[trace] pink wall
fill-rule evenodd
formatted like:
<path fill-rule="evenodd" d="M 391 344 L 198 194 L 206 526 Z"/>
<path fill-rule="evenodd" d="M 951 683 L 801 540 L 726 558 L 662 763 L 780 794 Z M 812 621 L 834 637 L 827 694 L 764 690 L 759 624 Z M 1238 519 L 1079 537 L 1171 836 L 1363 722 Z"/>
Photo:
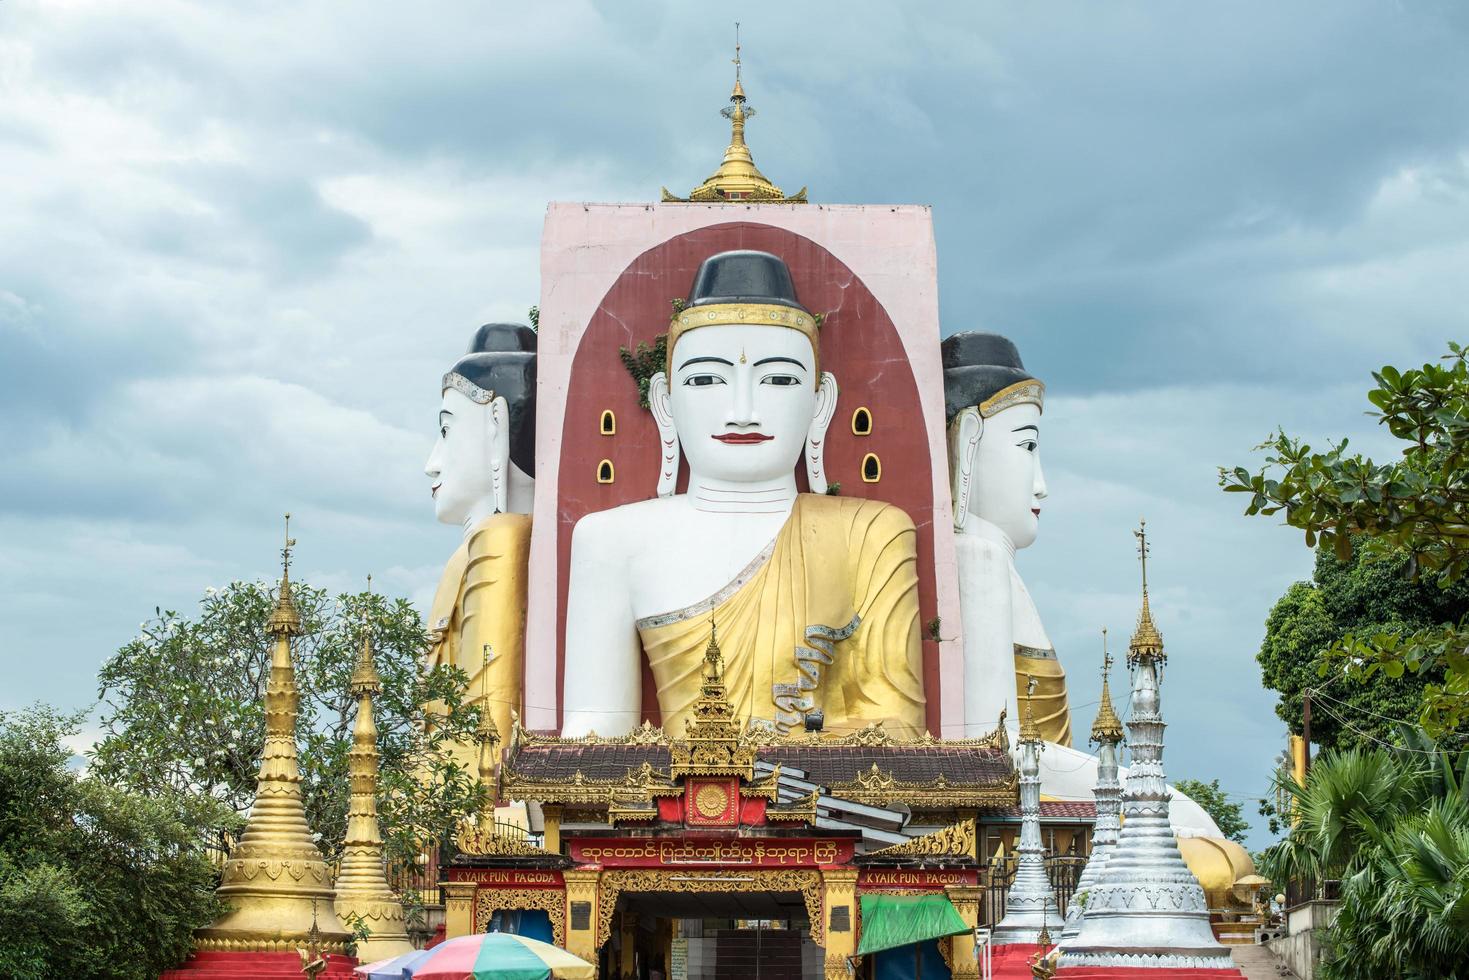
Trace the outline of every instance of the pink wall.
<path fill-rule="evenodd" d="M 842 482 L 844 496 L 869 495 L 906 506 L 920 529 L 920 594 L 925 619 L 936 613 L 944 623 L 942 643 L 924 643 L 930 728 L 955 738 L 962 730 L 962 662 L 944 432 L 934 249 L 929 209 L 915 206 L 660 205 L 550 205 L 543 237 L 539 357 L 537 480 L 527 627 L 526 712 L 529 727 L 549 729 L 558 726 L 560 636 L 571 527 L 584 512 L 652 496 L 657 474 L 651 418 L 637 406 L 632 382 L 615 358 L 616 347 L 666 331 L 670 298 L 686 295 L 693 269 L 705 255 L 732 247 L 766 248 L 788 258 L 802 299 L 814 310 L 832 313 L 823 336 L 823 365 L 836 372 L 842 395 L 828 440 L 830 479 Z M 871 439 L 857 439 L 850 434 L 851 411 L 861 404 L 873 409 L 876 425 Z M 883 458 L 883 482 L 863 485 L 855 469 L 868 448 Z M 601 456 L 618 462 L 616 484 L 597 486 L 590 474 Z M 595 422 L 604 406 L 617 412 L 618 436 L 598 437 Z M 896 345 L 907 364 L 883 366 Z M 567 397 L 574 362 L 578 391 Z"/>

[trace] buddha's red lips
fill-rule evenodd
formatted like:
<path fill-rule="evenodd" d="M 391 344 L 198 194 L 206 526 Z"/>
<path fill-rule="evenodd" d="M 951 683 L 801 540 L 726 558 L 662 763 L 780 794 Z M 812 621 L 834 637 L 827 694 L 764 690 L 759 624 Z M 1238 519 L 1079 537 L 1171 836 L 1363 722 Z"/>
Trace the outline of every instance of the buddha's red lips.
<path fill-rule="evenodd" d="M 439 490 L 442 484 L 434 484 L 431 488 L 431 497 L 436 498 Z"/>
<path fill-rule="evenodd" d="M 1032 511 L 1033 515 L 1038 518 L 1041 512 L 1040 508 L 1033 508 Z"/>
<path fill-rule="evenodd" d="M 772 440 L 774 436 L 753 432 L 749 433 L 728 433 L 711 437 L 726 444 L 735 445 L 750 445 Z"/>

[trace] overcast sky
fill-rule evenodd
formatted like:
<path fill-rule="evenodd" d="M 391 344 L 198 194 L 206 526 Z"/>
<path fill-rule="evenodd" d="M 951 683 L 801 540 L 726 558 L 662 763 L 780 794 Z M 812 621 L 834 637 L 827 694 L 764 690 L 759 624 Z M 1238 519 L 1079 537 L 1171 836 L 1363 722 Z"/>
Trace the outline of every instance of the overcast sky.
<path fill-rule="evenodd" d="M 98 665 L 157 607 L 190 610 L 205 587 L 274 573 L 281 511 L 295 512 L 301 574 L 315 583 L 355 590 L 370 571 L 381 588 L 426 601 L 458 533 L 434 523 L 422 465 L 432 440 L 438 380 L 479 322 L 521 317 L 538 296 L 538 245 L 546 201 L 655 201 L 661 184 L 684 193 L 717 166 L 728 132 L 718 115 L 731 83 L 732 6 L 683 3 L 186 3 L 2 0 L 0 25 L 0 710 L 41 699 L 76 708 L 92 702 Z M 1165 685 L 1169 771 L 1258 797 L 1284 739 L 1253 659 L 1271 602 L 1311 565 L 1299 534 L 1240 516 L 1239 501 L 1216 490 L 1215 466 L 1243 461 L 1273 427 L 1385 445 L 1364 411 L 1370 369 L 1431 360 L 1463 333 L 1469 274 L 1469 6 L 1443 3 L 1042 4 L 741 3 L 747 93 L 760 112 L 747 134 L 759 165 L 775 182 L 825 203 L 932 203 L 938 244 L 943 328 L 1006 332 L 1049 389 L 1041 447 L 1051 487 L 1040 540 L 1019 562 L 1071 677 L 1079 732 L 1092 722 L 1100 626 L 1126 637 L 1138 606 L 1132 526 L 1145 513 L 1154 532 L 1155 613 L 1172 657 Z"/>

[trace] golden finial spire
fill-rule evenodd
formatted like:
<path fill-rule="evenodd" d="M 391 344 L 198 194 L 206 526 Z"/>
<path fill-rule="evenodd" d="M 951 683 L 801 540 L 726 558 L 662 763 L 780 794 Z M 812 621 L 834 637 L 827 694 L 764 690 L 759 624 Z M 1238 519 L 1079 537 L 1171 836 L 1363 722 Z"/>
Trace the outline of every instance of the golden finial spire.
<path fill-rule="evenodd" d="M 295 948 L 311 934 L 319 901 L 321 922 L 315 926 L 322 952 L 344 952 L 350 937 L 334 910 L 331 877 L 306 820 L 295 730 L 300 699 L 292 658 L 292 638 L 302 632 L 300 618 L 291 597 L 289 578 L 290 551 L 294 544 L 287 522 L 280 593 L 266 627 L 272 638 L 271 666 L 264 699 L 265 733 L 255 796 L 245 830 L 225 865 L 217 895 L 230 910 L 208 927 L 196 931 L 197 950 L 264 951 Z M 269 866 L 279 870 L 274 877 L 259 872 Z"/>
<path fill-rule="evenodd" d="M 731 122 L 731 137 L 720 166 L 716 172 L 691 191 L 687 198 L 679 198 L 663 187 L 661 200 L 666 203 L 723 203 L 727 202 L 806 203 L 806 187 L 788 197 L 757 169 L 745 140 L 745 126 L 748 119 L 756 114 L 756 110 L 748 105 L 742 82 L 742 47 L 739 34 L 740 24 L 736 22 L 735 56 L 733 61 L 736 71 L 729 104 L 720 113 Z"/>
<path fill-rule="evenodd" d="M 1129 647 L 1129 664 L 1135 664 L 1145 659 L 1161 661 L 1166 659 L 1161 636 L 1151 617 L 1147 578 L 1147 560 L 1151 550 L 1147 541 L 1145 520 L 1140 520 L 1139 528 L 1133 532 L 1138 541 L 1138 552 L 1141 564 L 1142 586 L 1142 603 L 1137 625 Z"/>
<path fill-rule="evenodd" d="M 357 956 L 369 961 L 391 957 L 412 950 L 406 934 L 404 911 L 385 878 L 383 842 L 377 807 L 380 752 L 378 748 L 373 698 L 382 688 L 375 665 L 371 640 L 370 606 L 373 596 L 370 574 L 362 616 L 363 638 L 358 662 L 349 687 L 358 702 L 349 759 L 350 796 L 346 834 L 336 880 L 336 910 L 341 917 L 359 920 L 369 928 L 368 938 L 358 941 Z"/>
<path fill-rule="evenodd" d="M 723 676 L 724 664 L 717 638 L 716 623 L 710 616 L 710 639 L 706 648 L 705 663 L 701 693 L 692 706 L 692 718 L 686 720 L 684 738 L 673 743 L 671 758 L 671 773 L 675 776 L 694 774 L 740 775 L 747 780 L 754 779 L 754 749 L 741 741 L 745 725 L 737 717 L 728 699 Z"/>
<path fill-rule="evenodd" d="M 1113 660 L 1107 647 L 1107 631 L 1104 627 L 1102 631 L 1104 654 L 1100 706 L 1091 731 L 1091 741 L 1095 743 L 1107 742 L 1113 744 L 1120 743 L 1124 737 L 1122 725 L 1112 703 L 1109 686 L 1109 673 Z"/>
<path fill-rule="evenodd" d="M 296 542 L 290 535 L 289 528 L 290 514 L 286 512 L 284 545 L 281 551 L 282 561 L 282 573 L 277 602 L 267 623 L 267 633 L 279 636 L 295 636 L 301 633 L 301 619 L 293 600 L 289 576 L 292 549 Z"/>
<path fill-rule="evenodd" d="M 1019 738 L 1020 742 L 1038 742 L 1042 740 L 1033 712 L 1033 698 L 1037 683 L 1036 679 L 1031 675 L 1027 674 L 1026 679 L 1025 701 Z"/>
<path fill-rule="evenodd" d="M 372 600 L 371 575 L 367 575 L 368 597 L 364 606 L 362 616 L 362 641 L 358 661 L 350 681 L 350 692 L 359 698 L 364 694 L 375 695 L 381 691 L 381 679 L 375 667 L 371 636 L 371 619 L 367 604 Z"/>
<path fill-rule="evenodd" d="M 706 647 L 705 658 L 706 667 L 705 678 L 707 683 L 723 686 L 723 663 L 722 652 L 717 639 L 717 624 L 711 614 L 710 623 L 710 639 Z"/>
<path fill-rule="evenodd" d="M 734 86 L 731 95 L 731 102 L 745 102 L 745 95 L 742 87 L 741 74 L 741 63 L 740 22 L 735 22 L 735 55 L 733 62 L 736 70 Z"/>

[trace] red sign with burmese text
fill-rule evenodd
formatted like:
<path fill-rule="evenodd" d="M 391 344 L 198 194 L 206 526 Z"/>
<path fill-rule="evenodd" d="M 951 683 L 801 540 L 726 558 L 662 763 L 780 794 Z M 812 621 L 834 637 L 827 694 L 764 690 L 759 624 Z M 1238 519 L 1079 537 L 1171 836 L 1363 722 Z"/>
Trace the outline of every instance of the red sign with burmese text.
<path fill-rule="evenodd" d="M 699 867 L 703 866 L 772 867 L 805 867 L 848 863 L 853 855 L 854 843 L 849 840 L 786 838 L 728 840 L 691 838 L 675 838 L 632 840 L 621 838 L 586 838 L 569 841 L 570 855 L 575 861 L 613 867 Z"/>

